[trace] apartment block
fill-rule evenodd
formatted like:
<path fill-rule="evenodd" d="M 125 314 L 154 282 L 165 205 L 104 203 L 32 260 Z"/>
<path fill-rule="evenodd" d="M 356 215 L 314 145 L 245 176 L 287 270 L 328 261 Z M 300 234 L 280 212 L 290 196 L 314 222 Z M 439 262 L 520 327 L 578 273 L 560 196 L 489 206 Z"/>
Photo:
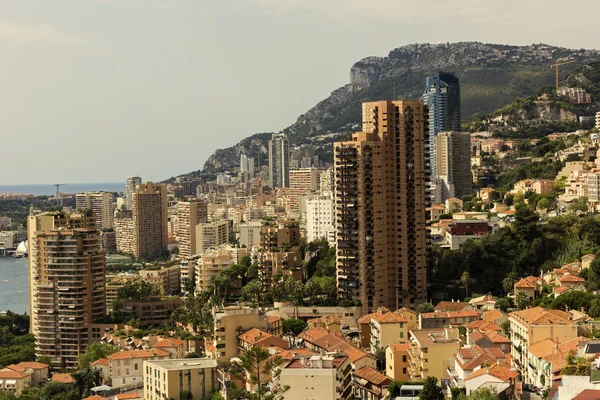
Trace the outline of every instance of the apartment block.
<path fill-rule="evenodd" d="M 35 337 L 37 356 L 49 356 L 53 366 L 68 369 L 77 367 L 79 354 L 90 344 L 90 324 L 106 315 L 105 274 L 106 261 L 105 254 L 100 249 L 100 239 L 91 210 L 86 212 L 66 214 L 61 212 L 30 215 L 28 220 L 30 288 L 31 330 Z"/>
<path fill-rule="evenodd" d="M 391 311 L 380 315 L 376 314 L 371 317 L 370 326 L 370 347 L 373 354 L 379 349 L 383 349 L 390 344 L 395 343 L 406 343 L 408 340 L 407 320 L 403 317 Z"/>
<path fill-rule="evenodd" d="M 243 307 L 231 306 L 213 310 L 214 328 L 214 345 L 216 349 L 216 361 L 228 363 L 232 357 L 236 357 L 239 353 L 238 342 L 238 335 L 250 329 L 255 328 L 263 330 L 267 330 L 268 322 L 267 317 L 256 309 Z"/>
<path fill-rule="evenodd" d="M 110 229 L 114 228 L 114 209 L 113 194 L 105 192 L 88 192 L 86 193 L 76 194 L 76 208 L 79 210 L 91 210 L 96 220 L 96 226 L 99 230 Z"/>
<path fill-rule="evenodd" d="M 289 171 L 289 194 L 288 192 L 290 210 L 298 210 L 300 205 L 300 197 L 312 193 L 319 191 L 320 176 L 321 170 L 316 168 L 301 168 L 299 169 L 293 169 Z"/>
<path fill-rule="evenodd" d="M 447 199 L 456 197 L 461 198 L 464 196 L 472 193 L 472 183 L 470 159 L 470 134 L 466 132 L 440 132 L 435 139 L 435 176 L 436 180 L 435 185 L 435 193 L 434 204 L 444 203 Z"/>
<path fill-rule="evenodd" d="M 216 221 L 214 222 L 197 224 L 195 228 L 196 232 L 196 250 L 199 254 L 203 254 L 209 249 L 218 247 L 229 242 L 229 223 L 226 221 Z"/>
<path fill-rule="evenodd" d="M 272 188 L 280 188 L 289 187 L 290 152 L 288 138 L 283 132 L 278 134 L 273 134 L 271 139 L 268 143 L 269 163 L 269 186 Z"/>
<path fill-rule="evenodd" d="M 403 305 L 414 306 L 427 300 L 427 264 L 428 240 L 426 227 L 429 198 L 428 192 L 430 172 L 428 162 L 428 120 L 427 109 L 420 101 L 381 101 L 363 104 L 363 132 L 352 134 L 352 140 L 334 143 L 336 223 L 337 256 L 336 260 L 338 295 L 340 299 L 356 299 L 361 302 L 364 314 L 381 307 L 398 308 Z"/>
<path fill-rule="evenodd" d="M 201 291 L 208 291 L 211 279 L 219 274 L 219 272 L 230 267 L 239 262 L 247 253 L 246 249 L 220 246 L 220 248 L 212 249 L 207 250 L 198 261 L 196 267 L 196 290 Z"/>
<path fill-rule="evenodd" d="M 240 224 L 240 232 L 239 241 L 240 245 L 244 245 L 248 248 L 260 245 L 260 237 L 262 226 L 263 225 L 262 221 L 251 221 Z"/>
<path fill-rule="evenodd" d="M 323 238 L 335 240 L 335 210 L 333 197 L 329 194 L 317 194 L 301 197 L 301 217 L 304 223 L 306 234 L 306 240 L 309 242 Z"/>
<path fill-rule="evenodd" d="M 206 223 L 208 216 L 207 203 L 201 200 L 195 200 L 193 201 L 180 201 L 177 206 L 178 228 L 177 234 L 179 245 L 179 256 L 184 259 L 198 254 L 196 235 L 196 226 L 200 223 Z"/>
<path fill-rule="evenodd" d="M 292 245 L 300 240 L 300 229 L 298 223 L 292 219 L 287 221 L 282 221 L 272 224 L 263 225 L 261 229 L 261 234 L 260 247 L 265 250 L 274 249 L 272 248 L 282 249 Z"/>
<path fill-rule="evenodd" d="M 202 358 L 190 358 L 186 359 L 158 360 L 145 361 L 143 367 L 144 400 L 180 399 L 183 391 L 191 392 L 192 398 L 197 399 L 209 398 L 212 391 L 218 388 L 216 376 L 217 360 Z"/>
<path fill-rule="evenodd" d="M 409 373 L 411 380 L 421 381 L 428 377 L 435 377 L 439 380 L 445 379 L 449 379 L 448 369 L 451 357 L 461 346 L 458 329 L 454 328 L 445 328 L 441 329 L 420 329 L 410 331 L 409 349 L 410 363 Z"/>
<path fill-rule="evenodd" d="M 393 343 L 395 344 L 389 344 L 386 348 L 386 375 L 391 379 L 395 381 L 404 381 L 402 382 L 410 381 L 409 368 L 410 368 L 408 351 L 410 347 L 409 343 L 399 344 Z"/>
<path fill-rule="evenodd" d="M 142 350 L 122 351 L 112 354 L 107 357 L 109 364 L 109 371 L 112 387 L 117 388 L 135 385 L 143 382 L 143 362 L 149 360 L 161 360 L 170 359 L 171 353 L 161 349 L 149 349 L 147 350 Z"/>
<path fill-rule="evenodd" d="M 180 294 L 181 269 L 180 265 L 172 265 L 170 266 L 164 266 L 158 269 L 144 269 L 139 271 L 140 277 L 148 282 L 155 284 L 160 288 L 162 293 L 166 295 Z"/>
<path fill-rule="evenodd" d="M 137 186 L 142 184 L 142 178 L 135 176 L 131 176 L 126 179 L 124 194 L 125 198 L 125 205 L 127 210 L 131 210 L 133 205 L 133 194 L 136 190 Z"/>

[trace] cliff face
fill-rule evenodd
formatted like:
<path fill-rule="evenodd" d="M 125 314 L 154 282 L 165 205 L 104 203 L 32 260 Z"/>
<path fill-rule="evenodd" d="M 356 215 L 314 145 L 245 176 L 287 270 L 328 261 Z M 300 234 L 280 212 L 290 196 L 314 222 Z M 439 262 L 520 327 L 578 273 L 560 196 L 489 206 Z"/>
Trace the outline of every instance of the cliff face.
<path fill-rule="evenodd" d="M 335 90 L 328 97 L 300 116 L 296 122 L 284 130 L 288 135 L 292 145 L 316 141 L 324 145 L 330 142 L 331 135 L 360 129 L 361 102 L 388 99 L 409 99 L 420 98 L 424 90 L 425 77 L 441 70 L 455 73 L 461 81 L 462 120 L 468 120 L 474 113 L 487 114 L 511 102 L 516 98 L 531 96 L 540 86 L 553 85 L 555 72 L 550 66 L 559 59 L 569 58 L 578 62 L 561 67 L 560 74 L 565 76 L 584 62 L 600 59 L 600 52 L 596 50 L 573 50 L 545 45 L 515 46 L 463 42 L 448 44 L 412 44 L 392 50 L 386 57 L 367 57 L 351 66 L 349 84 Z M 270 134 L 253 135 L 230 148 L 218 150 L 205 163 L 203 172 L 211 172 L 236 169 L 239 162 L 239 154 L 255 155 L 260 151 L 266 157 L 266 143 Z"/>

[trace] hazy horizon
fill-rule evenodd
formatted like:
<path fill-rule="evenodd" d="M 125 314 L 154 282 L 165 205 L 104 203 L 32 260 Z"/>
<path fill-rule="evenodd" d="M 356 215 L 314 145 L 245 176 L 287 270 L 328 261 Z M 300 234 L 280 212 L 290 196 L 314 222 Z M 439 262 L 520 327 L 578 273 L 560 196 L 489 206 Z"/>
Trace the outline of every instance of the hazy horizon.
<path fill-rule="evenodd" d="M 367 56 L 384 56 L 393 49 L 407 44 L 468 41 L 516 45 L 540 43 L 572 48 L 600 48 L 595 29 L 600 2 L 583 0 L 572 8 L 556 0 L 503 1 L 477 0 L 432 0 L 424 10 L 420 4 L 386 0 L 0 0 L 0 48 L 4 56 L 0 74 L 3 90 L 0 96 L 2 136 L 6 154 L 4 160 L 12 175 L 0 177 L 0 185 L 52 184 L 58 182 L 122 182 L 129 174 L 156 181 L 200 169 L 206 159 L 218 148 L 227 147 L 254 133 L 280 131 L 334 90 L 347 83 L 351 64 Z"/>

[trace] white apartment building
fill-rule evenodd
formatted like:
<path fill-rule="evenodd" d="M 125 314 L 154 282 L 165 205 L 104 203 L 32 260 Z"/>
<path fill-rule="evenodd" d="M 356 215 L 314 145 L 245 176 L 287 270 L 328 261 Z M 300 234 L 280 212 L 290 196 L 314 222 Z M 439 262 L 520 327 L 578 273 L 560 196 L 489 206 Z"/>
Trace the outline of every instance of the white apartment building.
<path fill-rule="evenodd" d="M 308 242 L 321 238 L 325 238 L 329 239 L 335 232 L 335 217 L 333 197 L 329 194 L 321 194 L 317 195 L 312 195 L 301 197 L 301 220 L 303 221 L 306 231 L 306 237 Z"/>
<path fill-rule="evenodd" d="M 150 360 L 165 360 L 171 358 L 171 353 L 165 350 L 159 349 L 150 349 L 148 350 L 143 350 L 121 351 L 108 356 L 111 386 L 117 388 L 143 383 L 143 362 Z"/>
<path fill-rule="evenodd" d="M 240 231 L 239 242 L 241 246 L 245 245 L 247 248 L 251 248 L 260 244 L 260 234 L 262 225 L 262 221 L 251 221 L 244 223 L 240 224 Z"/>

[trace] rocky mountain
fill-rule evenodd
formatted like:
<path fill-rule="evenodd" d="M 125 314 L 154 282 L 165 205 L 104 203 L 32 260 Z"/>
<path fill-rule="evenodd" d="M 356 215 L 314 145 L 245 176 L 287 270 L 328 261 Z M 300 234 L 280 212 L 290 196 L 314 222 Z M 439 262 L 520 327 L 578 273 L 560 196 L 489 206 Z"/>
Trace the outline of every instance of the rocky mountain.
<path fill-rule="evenodd" d="M 426 76 L 441 71 L 453 72 L 459 77 L 461 84 L 462 119 L 467 121 L 475 114 L 487 114 L 511 102 L 516 98 L 532 96 L 539 87 L 554 84 L 555 70 L 550 66 L 558 60 L 572 60 L 577 61 L 561 67 L 560 73 L 563 78 L 585 63 L 600 59 L 600 51 L 583 49 L 575 50 L 540 44 L 525 46 L 515 46 L 466 42 L 439 44 L 412 44 L 394 49 L 385 57 L 367 57 L 354 64 L 350 70 L 350 83 L 333 91 L 330 96 L 300 116 L 296 122 L 284 130 L 289 136 L 292 145 L 310 142 L 324 150 L 342 134 L 360 129 L 361 102 L 388 99 L 419 99 L 423 92 Z M 208 174 L 237 168 L 240 154 L 256 155 L 260 151 L 266 158 L 266 143 L 270 134 L 263 133 L 248 137 L 233 147 L 217 150 L 205 163 L 202 174 Z M 201 170 L 187 175 L 199 175 Z"/>

